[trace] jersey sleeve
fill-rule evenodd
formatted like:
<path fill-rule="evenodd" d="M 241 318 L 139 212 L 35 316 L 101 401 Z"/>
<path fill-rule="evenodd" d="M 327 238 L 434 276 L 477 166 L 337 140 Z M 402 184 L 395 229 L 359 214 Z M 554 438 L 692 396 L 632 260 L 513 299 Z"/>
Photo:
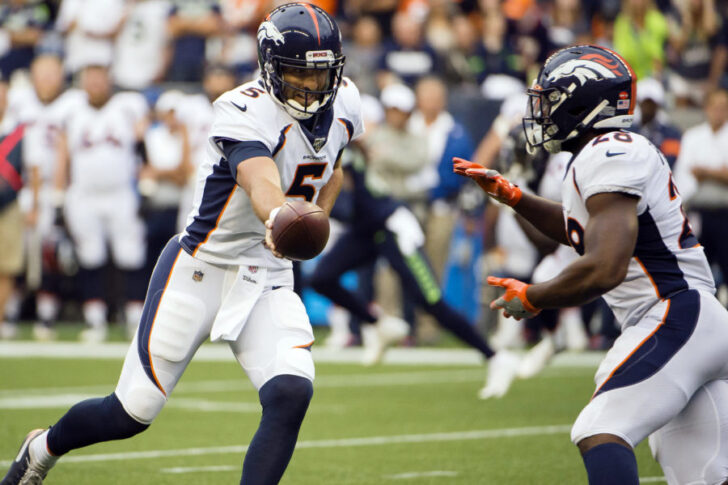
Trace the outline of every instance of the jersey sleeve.
<path fill-rule="evenodd" d="M 356 140 L 363 135 L 365 130 L 363 122 L 361 96 L 357 87 L 349 78 L 343 78 L 339 94 L 343 101 L 343 110 L 346 117 L 351 124 L 352 130 L 350 141 Z"/>
<path fill-rule="evenodd" d="M 277 134 L 275 138 L 270 130 L 266 130 L 266 126 L 271 126 L 269 118 L 263 110 L 256 110 L 257 104 L 253 102 L 247 103 L 236 101 L 230 92 L 213 102 L 214 117 L 209 136 L 218 147 L 221 140 L 226 140 L 230 142 L 259 142 L 272 154 L 277 142 Z"/>
<path fill-rule="evenodd" d="M 574 167 L 574 177 L 577 188 L 585 201 L 592 196 L 600 193 L 619 192 L 639 198 L 643 197 L 648 178 L 648 171 L 647 157 L 642 152 L 642 147 L 635 143 L 610 140 L 595 146 L 590 146 L 584 158 L 580 157 L 579 163 Z"/>

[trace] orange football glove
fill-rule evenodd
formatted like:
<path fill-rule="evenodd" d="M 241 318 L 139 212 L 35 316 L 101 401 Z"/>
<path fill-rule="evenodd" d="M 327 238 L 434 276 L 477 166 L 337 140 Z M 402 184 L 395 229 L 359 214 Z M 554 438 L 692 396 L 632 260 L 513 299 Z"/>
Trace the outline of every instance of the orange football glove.
<path fill-rule="evenodd" d="M 487 169 L 481 165 L 457 157 L 453 157 L 453 169 L 454 173 L 473 179 L 488 195 L 500 202 L 513 207 L 519 202 L 522 196 L 521 189 L 507 180 L 498 172 L 494 170 Z"/>
<path fill-rule="evenodd" d="M 509 278 L 501 278 L 489 276 L 486 281 L 490 285 L 506 288 L 506 292 L 500 297 L 490 303 L 490 308 L 494 310 L 499 309 L 503 309 L 506 317 L 512 316 L 518 320 L 522 318 L 530 318 L 536 316 L 541 310 L 532 305 L 528 300 L 526 294 L 527 289 L 530 285 L 515 279 Z"/>

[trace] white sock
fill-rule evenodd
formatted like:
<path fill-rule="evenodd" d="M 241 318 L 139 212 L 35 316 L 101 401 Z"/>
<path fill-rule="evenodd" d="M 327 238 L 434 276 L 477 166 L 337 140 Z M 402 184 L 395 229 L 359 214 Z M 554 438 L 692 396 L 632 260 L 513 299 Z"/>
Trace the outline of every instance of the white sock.
<path fill-rule="evenodd" d="M 125 312 L 126 324 L 130 327 L 137 328 L 140 322 L 142 316 L 143 310 L 143 302 L 137 301 L 131 301 L 126 303 L 125 308 Z"/>
<path fill-rule="evenodd" d="M 86 323 L 93 328 L 103 328 L 107 326 L 106 315 L 107 310 L 106 305 L 102 300 L 89 300 L 83 304 L 83 313 Z"/>
<path fill-rule="evenodd" d="M 39 293 L 37 296 L 36 309 L 39 320 L 43 322 L 49 322 L 53 323 L 57 319 L 59 307 L 58 299 L 53 295 L 46 293 Z"/>
<path fill-rule="evenodd" d="M 49 452 L 47 445 L 47 436 L 50 430 L 46 430 L 32 441 L 29 446 L 30 450 L 29 451 L 32 459 L 44 470 L 51 468 L 59 458 Z"/>
<path fill-rule="evenodd" d="M 16 291 L 13 291 L 8 298 L 4 310 L 5 318 L 10 321 L 15 322 L 19 320 L 21 308 L 22 298 L 20 292 Z"/>

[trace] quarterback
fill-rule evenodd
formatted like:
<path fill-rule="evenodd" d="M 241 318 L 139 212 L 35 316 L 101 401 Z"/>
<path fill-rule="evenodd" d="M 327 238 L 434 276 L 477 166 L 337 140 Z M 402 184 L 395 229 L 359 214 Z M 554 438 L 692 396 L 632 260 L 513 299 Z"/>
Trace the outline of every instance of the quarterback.
<path fill-rule="evenodd" d="M 596 372 L 596 391 L 573 425 L 571 437 L 581 452 L 590 485 L 638 485 L 639 479 L 633 447 L 649 436 L 649 445 L 670 484 L 728 484 L 728 313 L 716 299 L 713 279 L 705 255 L 681 209 L 681 198 L 664 155 L 643 136 L 623 130 L 632 124 L 636 79 L 630 66 L 616 53 L 598 46 L 573 46 L 558 51 L 546 61 L 529 93 L 529 102 L 523 126 L 531 150 L 541 147 L 552 153 L 563 151 L 573 153 L 564 173 L 561 204 L 527 194 L 495 172 L 463 160 L 455 159 L 455 171 L 476 181 L 488 195 L 510 206 L 553 240 L 572 246 L 580 256 L 549 281 L 531 285 L 512 279 L 488 277 L 488 282 L 507 291 L 490 306 L 516 318 L 529 318 L 545 308 L 560 308 L 580 305 L 603 295 L 623 329 Z"/>
<path fill-rule="evenodd" d="M 214 104 L 215 118 L 209 134 L 206 158 L 199 167 L 194 204 L 184 232 L 170 240 L 157 262 L 149 287 L 139 328 L 126 357 L 116 389 L 106 397 L 78 402 L 50 429 L 30 431 L 1 485 L 40 483 L 58 458 L 72 450 L 104 441 L 128 438 L 146 430 L 161 410 L 199 346 L 207 339 L 227 341 L 233 354 L 258 391 L 263 415 L 244 459 L 241 485 L 265 485 L 278 483 L 288 465 L 313 392 L 314 366 L 310 349 L 315 339 L 302 302 L 294 292 L 291 262 L 281 258 L 270 239 L 270 228 L 279 208 L 288 198 L 305 198 L 329 212 L 338 194 L 342 177 L 339 161 L 344 146 L 363 133 L 357 87 L 341 75 L 344 63 L 339 28 L 328 14 L 314 5 L 294 3 L 278 7 L 269 14 L 258 30 L 259 78 L 223 94 Z"/>

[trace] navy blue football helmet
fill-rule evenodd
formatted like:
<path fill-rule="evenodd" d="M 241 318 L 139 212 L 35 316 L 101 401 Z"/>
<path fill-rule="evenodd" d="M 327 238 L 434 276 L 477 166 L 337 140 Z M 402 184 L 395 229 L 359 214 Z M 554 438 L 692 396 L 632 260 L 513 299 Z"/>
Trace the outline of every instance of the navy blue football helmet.
<path fill-rule="evenodd" d="M 577 137 L 590 129 L 627 128 L 632 125 L 636 91 L 635 86 L 636 78 L 632 69 L 620 55 L 606 48 L 594 45 L 581 45 L 561 49 L 547 59 L 532 87 L 528 89 L 529 100 L 526 117 L 522 121 L 530 152 L 542 146 L 550 153 L 560 152 L 563 142 Z"/>
<path fill-rule="evenodd" d="M 289 3 L 281 6 L 272 11 L 260 25 L 257 32 L 258 44 L 258 56 L 262 79 L 268 93 L 296 119 L 307 119 L 315 114 L 331 108 L 341 81 L 345 58 L 342 54 L 341 34 L 335 21 L 321 8 L 307 3 Z M 323 89 L 313 91 L 294 86 L 284 80 L 284 73 L 289 68 L 298 72 L 315 71 L 326 71 L 326 82 Z M 291 93 L 303 93 L 305 102 L 301 103 L 292 98 Z"/>

